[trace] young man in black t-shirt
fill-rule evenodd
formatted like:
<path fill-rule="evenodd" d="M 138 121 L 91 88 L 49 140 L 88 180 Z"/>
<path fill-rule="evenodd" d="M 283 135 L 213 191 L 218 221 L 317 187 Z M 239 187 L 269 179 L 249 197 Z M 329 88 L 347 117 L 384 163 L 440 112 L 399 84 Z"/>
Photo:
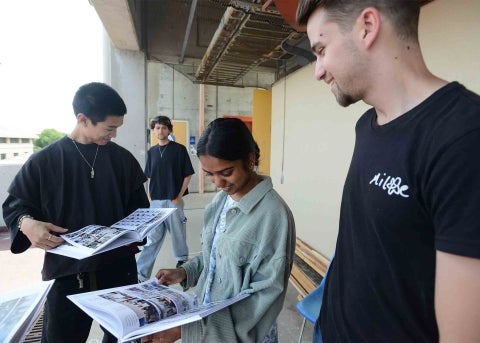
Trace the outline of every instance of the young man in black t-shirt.
<path fill-rule="evenodd" d="M 151 207 L 172 208 L 178 208 L 159 227 L 150 231 L 147 237 L 147 242 L 137 259 L 138 277 L 140 281 L 148 280 L 151 276 L 155 260 L 163 243 L 167 230 L 170 233 L 174 255 L 177 260 L 177 267 L 188 259 L 188 248 L 186 240 L 186 218 L 184 214 L 184 205 L 183 196 L 188 195 L 188 186 L 194 171 L 187 150 L 183 145 L 169 139 L 173 129 L 170 119 L 165 116 L 157 116 L 150 122 L 150 127 L 160 143 L 151 147 L 148 152 L 145 173 L 148 178 L 148 193 Z"/>
<path fill-rule="evenodd" d="M 480 144 L 480 97 L 455 82 L 448 83 L 432 74 L 425 65 L 418 40 L 419 1 L 365 0 L 330 1 L 326 0 L 301 0 L 297 12 L 298 23 L 307 25 L 307 32 L 316 61 L 315 77 L 328 83 L 339 105 L 347 106 L 361 100 L 373 106 L 357 121 L 355 148 L 343 192 L 336 252 L 330 269 L 319 319 L 316 324 L 314 342 L 337 342 L 438 342 L 480 342 L 480 178 L 478 151 Z"/>
<path fill-rule="evenodd" d="M 76 119 L 76 125 L 70 134 L 33 154 L 16 175 L 8 190 L 9 194 L 3 205 L 3 215 L 10 232 L 12 242 L 10 251 L 21 254 L 31 246 L 47 251 L 65 242 L 58 235 L 67 232 L 73 232 L 87 225 L 94 224 L 109 226 L 139 208 L 148 207 L 148 199 L 144 188 L 145 176 L 138 162 L 130 152 L 110 140 L 116 136 L 117 128 L 123 124 L 126 107 L 120 95 L 112 88 L 106 84 L 94 82 L 84 85 L 78 89 L 73 100 L 73 108 Z M 45 253 L 42 275 L 43 280 L 56 279 L 46 299 L 43 319 L 42 342 L 85 342 L 89 335 L 92 319 L 68 299 L 67 295 L 137 283 L 135 254 L 139 251 L 136 245 L 128 245 L 104 253 L 80 260 L 52 253 Z M 114 336 L 105 331 L 104 342 L 118 342 Z"/>

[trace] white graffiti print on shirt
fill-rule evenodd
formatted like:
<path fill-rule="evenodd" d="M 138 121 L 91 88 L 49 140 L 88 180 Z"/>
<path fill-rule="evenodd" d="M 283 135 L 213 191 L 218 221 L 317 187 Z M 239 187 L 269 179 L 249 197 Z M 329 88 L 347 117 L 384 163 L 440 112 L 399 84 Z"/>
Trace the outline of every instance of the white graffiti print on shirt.
<path fill-rule="evenodd" d="M 402 185 L 402 181 L 401 177 L 395 177 L 387 176 L 386 173 L 377 173 L 369 183 L 370 184 L 374 184 L 380 187 L 384 190 L 386 190 L 389 195 L 399 195 L 408 199 L 409 195 L 405 192 L 410 188 L 406 185 Z"/>

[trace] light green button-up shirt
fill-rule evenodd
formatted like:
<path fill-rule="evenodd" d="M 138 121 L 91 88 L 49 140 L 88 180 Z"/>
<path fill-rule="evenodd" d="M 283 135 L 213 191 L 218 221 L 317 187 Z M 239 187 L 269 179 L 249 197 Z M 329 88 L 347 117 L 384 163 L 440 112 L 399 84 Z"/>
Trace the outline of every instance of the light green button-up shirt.
<path fill-rule="evenodd" d="M 228 299 L 240 293 L 251 293 L 249 297 L 201 320 L 182 327 L 182 343 L 197 343 L 201 342 L 216 343 L 256 342 L 261 343 L 271 328 L 282 308 L 292 266 L 295 246 L 295 226 L 293 216 L 287 205 L 274 189 L 270 178 L 262 175 L 262 181 L 240 200 L 237 207 L 231 208 L 226 215 L 227 225 L 225 232 L 217 239 L 217 256 L 215 277 L 211 289 L 211 301 Z M 203 300 L 208 272 L 210 252 L 217 221 L 227 196 L 222 190 L 205 209 L 205 223 L 201 238 L 202 250 L 200 254 L 182 265 L 188 275 L 184 285 L 187 288 L 196 286 L 195 293 Z"/>

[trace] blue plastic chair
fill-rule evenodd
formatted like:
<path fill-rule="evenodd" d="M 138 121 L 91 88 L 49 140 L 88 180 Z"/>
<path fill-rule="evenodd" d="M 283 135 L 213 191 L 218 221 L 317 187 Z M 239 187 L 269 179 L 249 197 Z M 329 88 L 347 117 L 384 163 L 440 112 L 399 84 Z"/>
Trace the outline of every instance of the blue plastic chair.
<path fill-rule="evenodd" d="M 296 305 L 297 309 L 300 313 L 304 317 L 302 325 L 298 342 L 299 343 L 301 342 L 306 321 L 307 320 L 312 323 L 315 323 L 319 316 L 323 300 L 323 296 L 325 284 L 328 274 L 331 263 L 331 261 L 321 282 L 317 288 L 307 295 L 300 301 Z M 318 334 L 316 343 L 322 343 L 321 334 Z M 333 254 L 331 260 L 332 262 L 335 254 Z"/>
<path fill-rule="evenodd" d="M 324 288 L 326 277 L 326 275 L 322 280 L 319 286 L 306 296 L 300 301 L 296 305 L 297 309 L 303 317 L 303 321 L 298 342 L 299 343 L 301 342 L 306 321 L 307 320 L 312 323 L 315 323 L 320 313 L 323 297 Z"/>

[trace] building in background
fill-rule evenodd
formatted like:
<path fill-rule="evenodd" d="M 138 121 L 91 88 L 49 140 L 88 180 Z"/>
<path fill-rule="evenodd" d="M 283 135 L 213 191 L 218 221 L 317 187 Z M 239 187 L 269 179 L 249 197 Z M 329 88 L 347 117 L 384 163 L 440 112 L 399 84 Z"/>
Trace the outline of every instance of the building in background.
<path fill-rule="evenodd" d="M 13 161 L 26 160 L 34 151 L 34 146 L 33 141 L 38 137 L 35 135 L 22 133 L 18 130 L 4 128 L 0 126 L 0 161 L 5 162 L 9 161 Z"/>

